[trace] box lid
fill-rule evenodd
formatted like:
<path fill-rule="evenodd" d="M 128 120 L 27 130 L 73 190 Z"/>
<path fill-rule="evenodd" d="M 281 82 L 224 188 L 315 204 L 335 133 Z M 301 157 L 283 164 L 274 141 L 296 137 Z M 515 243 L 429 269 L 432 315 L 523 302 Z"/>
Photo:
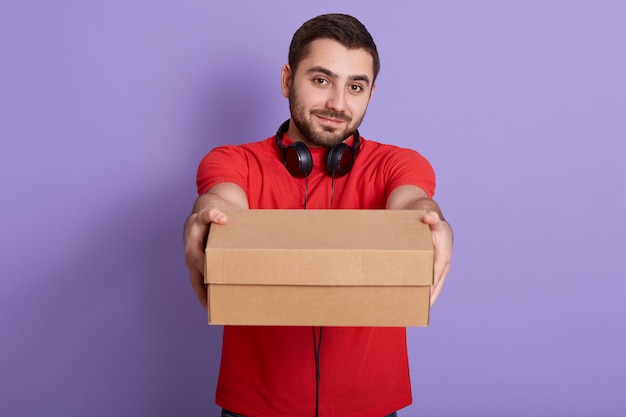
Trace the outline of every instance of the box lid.
<path fill-rule="evenodd" d="M 432 285 L 433 249 L 428 225 L 421 221 L 425 211 L 417 210 L 223 210 L 229 219 L 226 225 L 211 224 L 206 249 L 205 283 L 213 284 L 326 285 L 347 286 Z"/>

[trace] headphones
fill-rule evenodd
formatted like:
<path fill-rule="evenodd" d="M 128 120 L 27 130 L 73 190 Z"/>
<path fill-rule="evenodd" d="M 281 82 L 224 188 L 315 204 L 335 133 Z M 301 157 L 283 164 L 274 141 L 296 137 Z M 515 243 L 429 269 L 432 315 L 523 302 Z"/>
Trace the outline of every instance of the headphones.
<path fill-rule="evenodd" d="M 283 164 L 292 176 L 300 178 L 306 177 L 311 173 L 313 166 L 313 160 L 310 152 L 307 146 L 302 142 L 295 142 L 287 146 L 282 143 L 282 136 L 288 129 L 290 120 L 286 120 L 279 128 L 276 135 L 276 141 L 281 151 Z M 354 146 L 343 143 L 331 147 L 328 151 L 326 159 L 326 168 L 329 174 L 334 178 L 346 175 L 351 169 L 353 165 L 360 146 L 360 136 L 357 129 L 354 133 Z"/>

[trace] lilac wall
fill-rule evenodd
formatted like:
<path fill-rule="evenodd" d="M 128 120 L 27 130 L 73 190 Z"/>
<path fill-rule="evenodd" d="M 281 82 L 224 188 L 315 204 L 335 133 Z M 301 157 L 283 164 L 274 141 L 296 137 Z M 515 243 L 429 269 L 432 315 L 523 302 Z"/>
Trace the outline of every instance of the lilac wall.
<path fill-rule="evenodd" d="M 626 6 L 621 1 L 403 2 L 358 1 L 299 3 L 297 8 L 285 2 L 147 1 L 102 2 L 2 0 L 0 12 L 0 416 L 215 416 L 213 403 L 221 329 L 210 327 L 190 288 L 182 255 L 182 224 L 195 197 L 194 176 L 198 160 L 214 145 L 267 138 L 289 113 L 279 90 L 279 72 L 293 31 L 307 18 L 333 10 L 358 16 L 372 32 L 381 51 L 382 69 L 376 94 L 361 131 L 364 136 L 416 148 L 430 159 L 439 174 L 438 198 L 456 231 L 455 259 L 446 290 L 433 311 L 431 328 L 409 330 L 414 402 L 402 415 L 452 416 L 612 416 L 626 413 L 626 280 L 623 253 L 626 248 L 624 142 L 626 138 Z"/>

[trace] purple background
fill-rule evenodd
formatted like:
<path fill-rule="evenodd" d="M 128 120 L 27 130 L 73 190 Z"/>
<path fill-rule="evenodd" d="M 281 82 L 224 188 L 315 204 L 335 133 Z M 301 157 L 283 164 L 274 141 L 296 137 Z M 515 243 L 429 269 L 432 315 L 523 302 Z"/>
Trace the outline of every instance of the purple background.
<path fill-rule="evenodd" d="M 291 35 L 305 19 L 330 11 L 353 13 L 368 26 L 379 46 L 382 64 L 378 88 L 360 132 L 366 137 L 418 149 L 433 163 L 439 179 L 437 198 L 457 232 L 453 266 L 444 294 L 433 310 L 431 327 L 408 329 L 414 402 L 402 416 L 613 416 L 626 414 L 626 270 L 623 259 L 626 247 L 624 143 L 626 136 L 626 4 L 618 1 L 331 2 L 235 1 L 46 1 L 2 0 L 0 10 L 0 416 L 216 416 L 213 400 L 220 352 L 221 328 L 207 326 L 205 314 L 190 289 L 182 251 L 182 225 L 195 198 L 195 172 L 200 158 L 213 146 L 261 139 L 272 135 L 288 114 L 287 102 L 280 94 L 279 77 Z"/>

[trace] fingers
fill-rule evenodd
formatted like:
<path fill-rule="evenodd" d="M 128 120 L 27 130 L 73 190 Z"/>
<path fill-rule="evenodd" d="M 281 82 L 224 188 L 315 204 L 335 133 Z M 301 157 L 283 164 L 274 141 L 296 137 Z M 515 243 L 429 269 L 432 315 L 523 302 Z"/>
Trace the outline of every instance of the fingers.
<path fill-rule="evenodd" d="M 211 208 L 213 209 L 203 209 L 196 213 L 191 214 L 186 221 L 184 231 L 185 249 L 193 251 L 199 248 L 204 251 L 203 245 L 211 223 L 221 224 L 225 224 L 228 220 L 226 215 L 217 209 Z"/>
<path fill-rule="evenodd" d="M 433 286 L 431 288 L 431 294 L 430 305 L 432 306 L 435 302 L 439 296 L 442 291 L 448 273 L 450 269 L 450 265 L 449 263 L 443 266 L 443 271 L 439 274 L 436 272 Z"/>
<path fill-rule="evenodd" d="M 442 290 L 445 282 L 446 277 L 450 269 L 450 265 L 451 259 L 450 255 L 451 253 L 446 246 L 436 245 L 435 249 L 433 271 L 434 278 L 432 287 L 431 288 L 431 307 L 438 297 Z"/>
<path fill-rule="evenodd" d="M 227 217 L 224 213 L 217 209 L 212 208 L 210 209 L 204 209 L 200 210 L 197 214 L 198 214 L 197 222 L 206 226 L 211 223 L 224 224 L 227 222 Z"/>
<path fill-rule="evenodd" d="M 438 213 L 434 211 L 429 211 L 423 216 L 422 221 L 427 224 L 430 225 L 435 225 L 441 221 L 441 219 Z"/>
<path fill-rule="evenodd" d="M 190 215 L 185 224 L 184 233 L 185 259 L 188 267 L 191 284 L 196 296 L 205 309 L 207 308 L 207 291 L 204 282 L 205 257 L 204 248 L 210 223 L 225 224 L 228 220 L 226 215 L 217 209 L 212 208 L 210 209 L 203 209 Z"/>
<path fill-rule="evenodd" d="M 206 286 L 204 283 L 204 278 L 202 273 L 201 275 L 198 271 L 190 270 L 190 278 L 192 287 L 196 296 L 201 304 L 206 311 L 207 307 L 207 291 Z"/>
<path fill-rule="evenodd" d="M 443 288 L 446 277 L 450 269 L 453 236 L 452 235 L 452 230 L 448 224 L 444 221 L 438 213 L 434 211 L 430 211 L 424 215 L 422 221 L 430 227 L 434 251 L 434 260 L 433 271 L 434 281 L 431 290 L 431 306 L 435 303 Z"/>
<path fill-rule="evenodd" d="M 186 244 L 189 245 L 189 249 L 188 255 L 196 269 L 204 273 L 204 251 L 209 227 L 211 223 L 221 224 L 225 224 L 228 220 L 226 215 L 219 210 L 214 208 L 209 209 L 204 209 L 197 213 L 196 217 L 192 222 L 188 235 L 186 237 Z"/>
<path fill-rule="evenodd" d="M 431 230 L 442 230 L 447 227 L 452 235 L 452 231 L 448 223 L 444 220 L 440 214 L 435 211 L 428 211 L 422 218 L 422 222 L 429 225 L 431 228 Z"/>

